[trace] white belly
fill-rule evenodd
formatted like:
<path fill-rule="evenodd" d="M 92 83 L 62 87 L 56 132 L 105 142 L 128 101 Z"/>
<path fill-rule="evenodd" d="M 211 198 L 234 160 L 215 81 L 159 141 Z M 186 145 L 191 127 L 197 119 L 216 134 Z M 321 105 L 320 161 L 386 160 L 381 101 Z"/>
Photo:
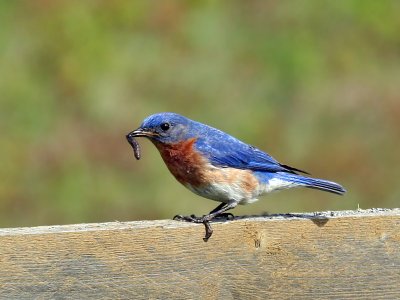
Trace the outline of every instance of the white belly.
<path fill-rule="evenodd" d="M 187 188 L 196 194 L 209 199 L 226 203 L 229 201 L 234 200 L 238 202 L 238 204 L 245 204 L 252 203 L 258 200 L 258 197 L 263 194 L 293 187 L 298 185 L 291 182 L 275 178 L 270 179 L 267 183 L 263 183 L 252 186 L 243 182 L 247 178 L 238 176 L 235 181 L 228 182 L 220 181 L 219 182 L 215 181 L 198 187 L 193 186 L 189 184 L 184 184 Z M 245 186 L 249 188 L 244 188 Z"/>

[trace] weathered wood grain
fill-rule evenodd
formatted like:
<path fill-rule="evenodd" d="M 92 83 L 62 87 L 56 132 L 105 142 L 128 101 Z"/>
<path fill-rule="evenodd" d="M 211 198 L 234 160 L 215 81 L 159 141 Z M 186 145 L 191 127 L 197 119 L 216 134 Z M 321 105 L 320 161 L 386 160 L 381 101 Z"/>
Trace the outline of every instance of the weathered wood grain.
<path fill-rule="evenodd" d="M 167 220 L 57 226 L 28 228 L 0 229 L 0 299 L 7 299 L 400 299 L 400 209 L 386 210 L 377 209 L 365 211 L 328 212 L 316 214 L 301 214 L 244 218 L 229 222 L 213 224 L 214 234 L 207 243 L 203 242 L 204 229 L 202 225 Z"/>

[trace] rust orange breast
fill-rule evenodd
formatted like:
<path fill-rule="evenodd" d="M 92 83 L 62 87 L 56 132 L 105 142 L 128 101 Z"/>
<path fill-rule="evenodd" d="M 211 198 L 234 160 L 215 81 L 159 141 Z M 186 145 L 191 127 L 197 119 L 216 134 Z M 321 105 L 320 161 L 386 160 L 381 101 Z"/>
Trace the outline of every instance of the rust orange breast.
<path fill-rule="evenodd" d="M 195 137 L 186 141 L 173 144 L 154 143 L 161 155 L 170 172 L 174 175 L 177 180 L 184 185 L 188 183 L 194 186 L 198 186 L 204 183 L 203 169 L 207 163 L 205 159 L 194 149 Z"/>

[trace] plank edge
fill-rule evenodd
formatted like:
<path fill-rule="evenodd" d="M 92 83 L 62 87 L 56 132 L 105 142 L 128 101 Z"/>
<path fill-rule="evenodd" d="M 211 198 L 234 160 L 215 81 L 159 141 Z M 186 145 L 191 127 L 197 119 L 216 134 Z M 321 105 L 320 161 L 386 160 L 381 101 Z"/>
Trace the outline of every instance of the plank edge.
<path fill-rule="evenodd" d="M 39 226 L 33 227 L 3 228 L 0 229 L 0 236 L 8 236 L 63 233 L 92 231 L 117 230 L 129 230 L 160 227 L 165 228 L 179 228 L 195 226 L 204 226 L 201 224 L 196 224 L 171 220 L 146 220 L 121 222 L 117 221 L 100 223 L 89 223 L 62 225 Z M 236 216 L 234 221 L 226 222 L 216 222 L 228 225 L 233 222 L 276 222 L 300 220 L 324 220 L 342 218 L 367 218 L 372 217 L 395 216 L 400 217 L 400 208 L 373 208 L 369 209 L 350 210 L 340 211 L 331 211 L 304 213 L 276 214 L 251 216 Z"/>

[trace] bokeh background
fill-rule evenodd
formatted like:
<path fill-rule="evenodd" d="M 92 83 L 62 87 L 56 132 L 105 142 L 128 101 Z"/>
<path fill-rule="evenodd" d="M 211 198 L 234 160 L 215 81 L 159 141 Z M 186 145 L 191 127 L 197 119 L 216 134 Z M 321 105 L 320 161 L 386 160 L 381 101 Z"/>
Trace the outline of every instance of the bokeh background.
<path fill-rule="evenodd" d="M 139 126 L 143 118 L 155 112 L 174 111 L 221 129 L 268 152 L 283 163 L 307 170 L 315 176 L 340 182 L 349 190 L 344 197 L 306 189 L 296 189 L 267 196 L 255 204 L 235 209 L 234 214 L 257 214 L 265 212 L 291 212 L 399 206 L 400 196 L 400 17 L 400 1 L 353 0 L 257 1 L 69 1 L 38 0 L 34 1 L 0 1 L 0 226 L 5 227 L 104 221 L 170 218 L 175 214 L 203 214 L 214 208 L 218 203 L 198 197 L 177 183 L 167 170 L 155 148 L 146 140 L 140 140 L 143 158 L 136 162 L 124 135 Z"/>

